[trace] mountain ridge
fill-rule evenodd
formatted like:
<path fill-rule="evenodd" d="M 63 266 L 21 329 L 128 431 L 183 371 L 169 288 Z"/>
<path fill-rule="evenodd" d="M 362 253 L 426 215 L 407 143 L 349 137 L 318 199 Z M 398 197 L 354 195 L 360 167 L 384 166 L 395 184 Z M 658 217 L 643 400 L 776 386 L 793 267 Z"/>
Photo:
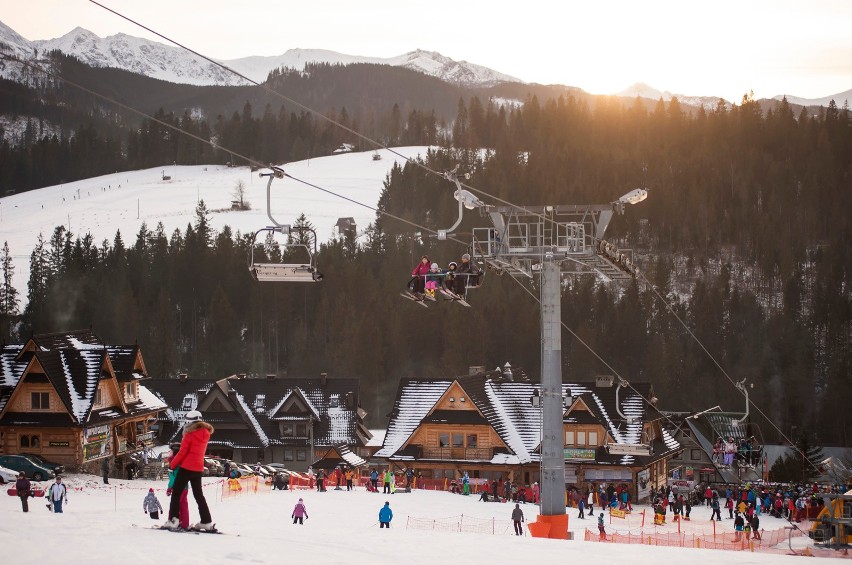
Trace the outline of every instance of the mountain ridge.
<path fill-rule="evenodd" d="M 118 68 L 164 81 L 199 86 L 232 86 L 247 84 L 244 80 L 220 66 L 181 48 L 121 33 L 102 38 L 79 25 L 59 38 L 29 41 L 0 20 L 0 49 L 16 56 L 29 57 L 38 52 L 57 50 L 77 58 L 90 66 Z M 233 59 L 222 59 L 216 61 L 255 82 L 264 82 L 272 70 L 285 68 L 303 71 L 308 63 L 349 64 L 365 63 L 404 67 L 437 78 L 454 85 L 469 87 L 488 87 L 506 83 L 531 84 L 520 79 L 468 61 L 457 61 L 433 51 L 419 49 L 392 57 L 375 57 L 350 55 L 329 50 L 293 48 L 274 56 L 251 56 Z M 612 95 L 669 101 L 676 96 L 682 104 L 709 109 L 717 106 L 720 99 L 730 104 L 738 101 L 728 101 L 719 96 L 689 95 L 662 91 L 643 83 L 636 83 Z M 839 107 L 852 98 L 852 89 L 847 91 L 813 99 L 787 94 L 775 95 L 771 100 L 780 100 L 786 97 L 789 103 L 805 106 L 827 106 L 832 99 Z M 18 80 L 20 74 L 4 70 L 0 63 L 0 75 Z"/>

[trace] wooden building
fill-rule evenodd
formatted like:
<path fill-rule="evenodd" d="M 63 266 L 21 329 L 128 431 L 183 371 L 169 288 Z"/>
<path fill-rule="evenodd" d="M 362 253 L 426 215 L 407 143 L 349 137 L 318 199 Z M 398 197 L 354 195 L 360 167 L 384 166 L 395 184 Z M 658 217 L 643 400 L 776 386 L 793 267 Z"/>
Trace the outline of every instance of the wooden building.
<path fill-rule="evenodd" d="M 367 414 L 358 404 L 359 382 L 357 378 L 329 378 L 323 373 L 319 378 L 282 377 L 248 378 L 236 375 L 212 382 L 192 379 L 159 379 L 151 382 L 152 389 L 169 407 L 162 419 L 161 441 L 179 441 L 185 413 L 190 410 L 201 410 L 204 420 L 214 425 L 215 431 L 208 445 L 208 453 L 241 462 L 255 463 L 259 461 L 282 463 L 294 471 L 306 470 L 311 463 L 325 457 L 331 448 L 347 448 L 355 454 L 365 448 L 372 435 L 362 422 Z"/>
<path fill-rule="evenodd" d="M 399 466 L 414 466 L 422 477 L 455 479 L 466 472 L 474 479 L 508 479 L 527 486 L 539 480 L 540 444 L 540 408 L 534 403 L 540 392 L 538 383 L 513 380 L 481 372 L 452 379 L 403 379 L 400 384 L 383 446 L 375 455 Z M 662 414 L 641 398 L 653 399 L 653 391 L 648 383 L 633 384 L 637 391 L 615 387 L 611 376 L 592 383 L 571 383 L 563 385 L 563 421 L 566 487 L 587 488 L 591 483 L 626 484 L 635 497 L 652 486 L 664 484 L 666 477 L 666 461 L 681 447 L 661 425 Z"/>
<path fill-rule="evenodd" d="M 34 335 L 24 345 L 5 345 L 0 356 L 0 454 L 32 453 L 70 468 L 85 468 L 92 471 L 105 458 L 121 457 L 138 446 L 140 442 L 150 444 L 153 434 L 151 428 L 157 414 L 167 407 L 140 382 L 148 378 L 139 346 L 106 346 L 90 329 L 72 332 Z"/>

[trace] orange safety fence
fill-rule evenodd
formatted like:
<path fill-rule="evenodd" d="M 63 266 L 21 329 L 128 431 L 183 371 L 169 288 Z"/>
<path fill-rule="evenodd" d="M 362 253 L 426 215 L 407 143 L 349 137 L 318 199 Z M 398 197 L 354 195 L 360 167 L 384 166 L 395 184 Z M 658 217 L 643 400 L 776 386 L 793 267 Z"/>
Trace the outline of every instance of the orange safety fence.
<path fill-rule="evenodd" d="M 409 516 L 406 522 L 406 529 L 433 531 L 441 531 L 498 535 L 514 534 L 513 521 L 493 518 L 479 518 L 462 515 L 436 519 L 428 518 L 420 518 Z"/>
<path fill-rule="evenodd" d="M 621 532 L 615 531 L 606 533 L 605 539 L 601 537 L 598 531 L 586 529 L 584 541 L 678 547 L 686 547 L 740 551 L 755 551 L 773 549 L 790 537 L 799 537 L 805 534 L 795 529 L 792 533 L 784 529 L 760 532 L 760 539 L 756 539 L 753 534 L 750 539 L 746 539 L 745 533 L 741 533 L 738 540 L 736 532 L 731 532 L 712 534 L 693 534 L 673 532 Z"/>
<path fill-rule="evenodd" d="M 262 482 L 258 476 L 239 477 L 238 478 L 226 479 L 222 481 L 221 492 L 221 499 L 231 498 L 245 494 L 256 494 L 259 490 L 263 489 L 268 492 L 269 488 Z"/>

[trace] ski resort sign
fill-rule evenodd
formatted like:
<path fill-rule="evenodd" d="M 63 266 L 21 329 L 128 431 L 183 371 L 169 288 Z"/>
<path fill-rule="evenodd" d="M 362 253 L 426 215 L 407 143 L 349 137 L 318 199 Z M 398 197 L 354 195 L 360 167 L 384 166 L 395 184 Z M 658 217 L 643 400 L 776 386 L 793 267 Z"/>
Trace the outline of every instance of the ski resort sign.
<path fill-rule="evenodd" d="M 596 449 L 568 448 L 564 448 L 564 458 L 567 460 L 595 461 Z"/>
<path fill-rule="evenodd" d="M 111 455 L 111 444 L 110 439 L 111 437 L 109 425 L 101 425 L 84 429 L 83 446 L 83 461 L 89 461 L 105 457 Z"/>

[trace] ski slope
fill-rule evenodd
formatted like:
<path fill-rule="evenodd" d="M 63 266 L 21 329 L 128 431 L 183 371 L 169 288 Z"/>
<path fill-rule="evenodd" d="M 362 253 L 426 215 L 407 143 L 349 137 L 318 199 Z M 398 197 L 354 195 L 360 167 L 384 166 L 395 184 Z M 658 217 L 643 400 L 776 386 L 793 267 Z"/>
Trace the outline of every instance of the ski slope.
<path fill-rule="evenodd" d="M 228 224 L 233 232 L 248 233 L 271 224 L 266 213 L 266 180 L 244 167 L 231 168 L 219 165 L 201 166 L 171 166 L 112 174 L 44 188 L 0 198 L 0 244 L 8 242 L 15 266 L 13 284 L 20 294 L 22 310 L 26 300 L 30 256 L 40 232 L 48 241 L 56 226 L 63 225 L 77 237 L 90 233 L 98 247 L 105 238 L 111 244 L 118 229 L 126 246 L 132 246 L 143 221 L 152 232 L 161 221 L 168 237 L 176 228 L 183 232 L 194 220 L 197 201 L 203 199 L 209 211 L 212 228 L 218 231 Z M 403 163 L 403 159 L 387 150 L 379 150 L 382 160 L 373 160 L 374 152 L 347 153 L 290 163 L 283 167 L 290 175 L 369 206 L 376 207 L 385 178 L 395 162 Z M 376 219 L 374 211 L 286 178 L 273 180 L 271 200 L 274 218 L 280 223 L 293 223 L 301 213 L 305 214 L 316 230 L 320 242 L 330 240 L 338 217 L 353 217 L 360 231 Z M 245 184 L 251 211 L 234 211 L 230 209 L 235 187 L 240 179 Z M 424 156 L 428 147 L 398 147 L 394 151 L 408 158 Z"/>
<path fill-rule="evenodd" d="M 18 497 L 0 497 L 0 544 L 4 549 L 4 563 L 26 564 L 62 563 L 66 564 L 103 563 L 115 564 L 168 563 L 212 565 L 222 563 L 296 563 L 358 565 L 461 563 L 514 564 L 595 563 L 635 565 L 684 562 L 693 565 L 717 565 L 724 563 L 782 565 L 802 562 L 801 558 L 775 553 L 759 553 L 554 540 L 513 536 L 510 517 L 514 504 L 482 503 L 474 496 L 465 497 L 444 492 L 418 491 L 388 495 L 357 491 L 267 491 L 219 500 L 218 479 L 205 479 L 205 492 L 214 522 L 226 535 L 179 533 L 148 529 L 166 520 L 153 521 L 142 511 L 142 502 L 150 485 L 166 508 L 165 481 L 124 481 L 110 478 L 111 486 L 102 485 L 99 476 L 68 474 L 69 502 L 63 514 L 49 514 L 42 499 L 30 499 L 30 513 L 22 513 Z M 438 519 L 461 515 L 494 520 L 494 534 L 406 529 L 407 518 Z M 390 530 L 378 529 L 377 513 L 387 499 L 395 515 Z M 569 527 L 580 540 L 585 527 L 595 528 L 594 519 L 576 520 L 576 510 L 569 509 Z M 309 517 L 303 526 L 293 525 L 290 516 L 298 497 L 302 497 Z M 709 527 L 709 510 L 696 506 L 692 524 Z M 766 530 L 781 528 L 785 522 L 765 516 L 760 522 Z M 527 521 L 535 520 L 536 506 L 521 505 Z M 198 521 L 197 508 L 191 495 L 189 501 L 192 524 Z M 732 520 L 722 520 L 718 528 L 733 531 Z"/>

